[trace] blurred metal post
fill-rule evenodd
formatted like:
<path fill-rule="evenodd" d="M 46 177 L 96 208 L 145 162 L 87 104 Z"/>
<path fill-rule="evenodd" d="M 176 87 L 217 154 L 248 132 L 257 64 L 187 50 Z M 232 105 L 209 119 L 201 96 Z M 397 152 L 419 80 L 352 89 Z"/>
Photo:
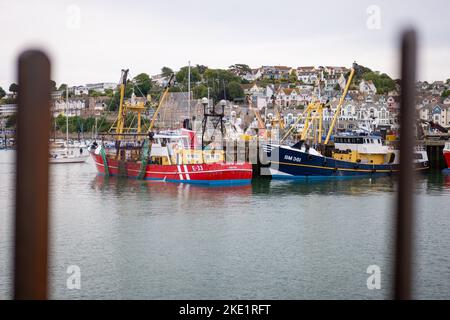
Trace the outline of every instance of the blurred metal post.
<path fill-rule="evenodd" d="M 397 203 L 396 240 L 394 278 L 395 276 L 394 293 L 394 299 L 411 299 L 411 292 L 412 247 L 414 212 L 414 180 L 413 157 L 413 150 L 415 142 L 414 130 L 415 116 L 415 90 L 416 68 L 416 34 L 414 30 L 408 30 L 403 33 L 401 41 L 401 91 L 400 124 L 400 168 Z"/>
<path fill-rule="evenodd" d="M 47 56 L 39 51 L 26 51 L 20 55 L 18 62 L 18 74 L 19 86 L 17 124 L 16 189 L 15 240 L 14 273 L 14 299 L 47 299 L 48 241 L 48 147 L 50 127 L 50 62 Z"/>

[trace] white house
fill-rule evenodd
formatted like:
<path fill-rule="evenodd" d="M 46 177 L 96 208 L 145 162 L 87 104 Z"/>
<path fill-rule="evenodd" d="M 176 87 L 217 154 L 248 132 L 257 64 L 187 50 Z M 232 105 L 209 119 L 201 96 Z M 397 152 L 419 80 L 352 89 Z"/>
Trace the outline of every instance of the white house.
<path fill-rule="evenodd" d="M 444 127 L 450 127 L 450 106 L 443 105 L 431 103 L 427 105 L 421 104 L 417 107 L 419 111 L 419 116 L 421 120 L 431 121 L 440 125 Z"/>
<path fill-rule="evenodd" d="M 294 106 L 298 106 L 299 104 L 300 97 L 299 93 L 296 88 L 281 88 L 277 91 L 276 96 L 276 103 L 281 106 L 285 107 Z"/>
<path fill-rule="evenodd" d="M 320 72 L 316 68 L 311 66 L 306 66 L 308 67 L 299 67 L 296 69 L 297 79 L 303 83 L 305 84 L 312 85 L 316 83 L 316 82 L 319 78 L 319 74 Z"/>
<path fill-rule="evenodd" d="M 115 90 L 117 86 L 117 84 L 113 83 L 96 83 L 94 84 L 86 84 L 88 91 L 91 90 L 101 93 L 105 93 L 105 90 Z"/>
<path fill-rule="evenodd" d="M 263 78 L 273 80 L 288 79 L 291 72 L 292 68 L 287 66 L 262 66 L 260 69 Z"/>
<path fill-rule="evenodd" d="M 2 104 L 4 105 L 0 105 L 0 117 L 9 116 L 15 114 L 17 111 L 17 105 L 15 104 Z"/>
<path fill-rule="evenodd" d="M 79 116 L 81 115 L 81 111 L 85 109 L 86 108 L 85 101 L 80 99 L 72 99 L 74 100 L 69 100 L 66 104 L 66 100 L 58 100 L 54 101 L 52 108 L 53 114 L 56 118 L 59 115 L 66 115 L 69 117 L 75 116 Z"/>
<path fill-rule="evenodd" d="M 163 76 L 163 74 L 159 74 L 151 76 L 151 80 L 157 84 L 157 85 L 161 87 L 165 86 L 168 80 L 168 78 L 167 76 Z"/>
<path fill-rule="evenodd" d="M 262 74 L 261 69 L 257 68 L 259 69 L 252 69 L 252 71 L 250 72 L 248 72 L 241 76 L 241 78 L 250 82 L 253 82 L 261 78 Z"/>
<path fill-rule="evenodd" d="M 448 97 L 443 100 L 443 104 L 446 105 L 450 105 L 450 96 Z"/>
<path fill-rule="evenodd" d="M 89 91 L 89 89 L 85 86 L 75 86 L 69 89 L 71 90 L 69 91 L 73 92 L 75 96 L 88 95 Z"/>
<path fill-rule="evenodd" d="M 362 80 L 359 85 L 359 90 L 361 93 L 373 95 L 376 94 L 377 90 L 374 84 L 371 80 L 367 80 L 369 81 Z"/>

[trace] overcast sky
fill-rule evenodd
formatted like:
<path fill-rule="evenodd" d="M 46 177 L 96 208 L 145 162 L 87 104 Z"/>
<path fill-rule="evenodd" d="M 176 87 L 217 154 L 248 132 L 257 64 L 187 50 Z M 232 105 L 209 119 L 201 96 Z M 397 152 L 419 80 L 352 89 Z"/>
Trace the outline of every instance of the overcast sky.
<path fill-rule="evenodd" d="M 224 1 L 200 0 L 140 1 L 136 0 L 74 1 L 49 0 L 33 1 L 0 0 L 0 14 L 2 42 L 0 53 L 0 86 L 8 89 L 10 83 L 16 80 L 16 57 L 21 50 L 30 47 L 43 48 L 51 56 L 53 64 L 53 78 L 59 83 L 64 82 L 72 85 L 99 82 L 118 82 L 121 68 L 129 68 L 131 76 L 141 72 L 157 74 L 164 65 L 176 70 L 190 60 L 192 64 L 203 64 L 213 68 L 225 68 L 234 63 L 245 63 L 253 67 L 264 65 L 286 65 L 295 67 L 309 65 L 337 65 L 350 66 L 354 60 L 363 65 L 398 78 L 398 38 L 401 27 L 413 25 L 420 31 L 419 78 L 423 80 L 443 80 L 450 77 L 450 0 L 410 1 L 390 0 L 352 1 L 318 0 L 314 1 L 286 0 L 228 0 Z"/>

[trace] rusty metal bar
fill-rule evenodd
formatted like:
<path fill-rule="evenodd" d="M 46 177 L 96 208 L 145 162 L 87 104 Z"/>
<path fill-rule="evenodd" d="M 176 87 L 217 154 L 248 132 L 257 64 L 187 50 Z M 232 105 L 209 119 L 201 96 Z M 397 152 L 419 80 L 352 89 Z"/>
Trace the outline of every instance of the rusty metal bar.
<path fill-rule="evenodd" d="M 47 299 L 48 239 L 48 145 L 50 134 L 50 62 L 47 56 L 39 51 L 26 51 L 20 55 L 18 62 L 18 76 L 19 84 L 17 126 L 16 189 L 14 280 L 14 299 Z"/>
<path fill-rule="evenodd" d="M 413 151 L 415 140 L 414 132 L 415 114 L 415 96 L 416 62 L 416 34 L 414 30 L 408 30 L 403 33 L 401 41 L 401 86 L 400 129 L 400 167 L 397 203 L 396 237 L 395 260 L 395 266 L 394 275 L 395 279 L 394 288 L 394 299 L 411 299 L 411 276 L 413 247 L 412 247 L 414 212 L 414 180 L 413 157 Z"/>

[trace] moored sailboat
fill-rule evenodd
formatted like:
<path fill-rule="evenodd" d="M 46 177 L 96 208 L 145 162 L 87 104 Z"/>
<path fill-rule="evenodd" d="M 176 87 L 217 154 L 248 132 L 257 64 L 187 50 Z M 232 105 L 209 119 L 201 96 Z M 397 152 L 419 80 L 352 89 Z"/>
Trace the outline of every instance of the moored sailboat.
<path fill-rule="evenodd" d="M 73 143 L 69 143 L 69 139 L 68 108 L 68 90 L 66 87 L 66 109 L 65 113 L 66 119 L 66 137 L 65 141 L 58 143 L 54 142 L 50 144 L 49 159 L 49 163 L 54 164 L 80 163 L 86 162 L 89 157 L 89 153 L 85 151 L 86 145 L 80 143 L 76 145 Z"/>

